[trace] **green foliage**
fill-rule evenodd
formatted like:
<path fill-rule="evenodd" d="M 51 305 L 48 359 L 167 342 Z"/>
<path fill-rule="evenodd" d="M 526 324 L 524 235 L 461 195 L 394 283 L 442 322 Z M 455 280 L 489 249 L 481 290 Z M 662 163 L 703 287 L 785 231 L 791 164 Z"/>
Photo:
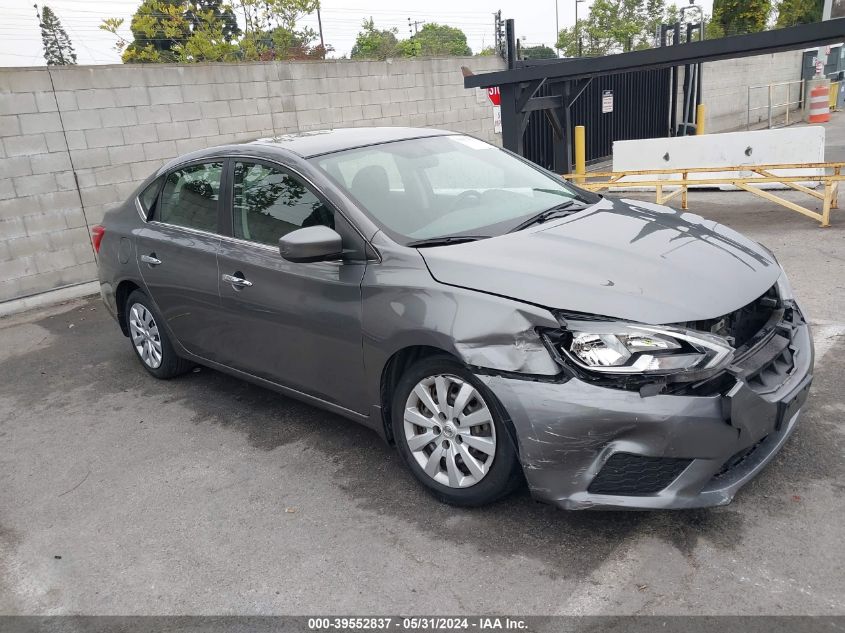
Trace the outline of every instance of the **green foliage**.
<path fill-rule="evenodd" d="M 235 61 L 239 60 L 239 49 L 237 45 L 231 42 L 232 32 L 228 29 L 224 20 L 216 19 L 211 10 L 195 12 L 193 16 L 195 20 L 190 37 L 175 49 L 180 62 L 204 62 Z"/>
<path fill-rule="evenodd" d="M 495 47 L 491 46 L 486 46 L 479 51 L 478 56 L 494 56 L 498 54 L 498 52 Z"/>
<path fill-rule="evenodd" d="M 77 58 L 69 38 L 58 18 L 49 6 L 44 6 L 39 18 L 44 54 L 47 65 L 76 65 Z"/>
<path fill-rule="evenodd" d="M 375 27 L 372 17 L 362 22 L 362 31 L 359 32 L 350 54 L 351 59 L 368 59 L 383 60 L 399 56 L 397 34 L 397 28 L 380 30 Z"/>
<path fill-rule="evenodd" d="M 758 32 L 765 30 L 768 18 L 772 10 L 771 0 L 714 0 L 713 7 L 713 15 L 710 22 L 711 26 L 708 30 L 708 37 L 714 37 L 720 35 L 734 35 Z"/>
<path fill-rule="evenodd" d="M 655 35 L 661 23 L 668 21 L 672 14 L 672 10 L 667 8 L 664 0 L 595 0 L 586 19 L 579 20 L 576 26 L 566 28 L 560 31 L 556 45 L 567 57 L 573 57 L 578 55 L 579 30 L 583 56 L 599 56 L 653 47 Z"/>
<path fill-rule="evenodd" d="M 234 8 L 222 0 L 142 0 L 131 21 L 132 40 L 125 40 L 119 32 L 124 20 L 115 18 L 104 19 L 100 28 L 117 36 L 116 47 L 125 63 L 194 62 L 282 59 L 322 59 L 331 47 L 313 46 L 317 34 L 312 28 L 296 28 L 297 21 L 317 8 L 320 0 L 238 0 L 245 19 L 245 31 L 241 32 Z"/>
<path fill-rule="evenodd" d="M 223 4 L 222 0 L 192 0 L 189 4 L 185 17 L 190 21 L 193 32 L 204 29 L 212 28 L 221 32 L 222 37 L 226 42 L 230 42 L 241 34 L 241 30 L 238 25 L 237 18 L 232 7 Z"/>
<path fill-rule="evenodd" d="M 473 54 L 467 43 L 466 36 L 461 29 L 435 23 L 427 23 L 407 41 L 413 42 L 413 46 L 405 47 L 406 54 L 413 53 L 407 56 L 469 56 Z"/>
<path fill-rule="evenodd" d="M 362 22 L 362 29 L 358 34 L 355 45 L 351 52 L 351 59 L 375 59 L 382 60 L 391 57 L 452 56 L 467 56 L 472 54 L 466 40 L 466 36 L 460 29 L 434 23 L 425 24 L 420 31 L 407 39 L 398 40 L 396 36 L 397 29 L 381 30 L 376 27 L 372 18 Z"/>
<path fill-rule="evenodd" d="M 534 46 L 526 47 L 521 49 L 522 58 L 526 60 L 539 59 L 549 59 L 558 57 L 555 50 L 545 45 Z"/>
<path fill-rule="evenodd" d="M 824 0 L 783 0 L 777 5 L 778 15 L 776 25 L 779 28 L 811 23 L 818 22 L 822 20 Z"/>

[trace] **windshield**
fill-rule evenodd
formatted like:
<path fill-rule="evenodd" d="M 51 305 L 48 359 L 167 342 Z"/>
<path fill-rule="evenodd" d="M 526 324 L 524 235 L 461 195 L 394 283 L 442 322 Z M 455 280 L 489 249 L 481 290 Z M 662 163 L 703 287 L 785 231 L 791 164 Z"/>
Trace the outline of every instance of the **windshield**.
<path fill-rule="evenodd" d="M 312 159 L 316 164 L 356 199 L 380 226 L 401 243 L 453 235 L 471 235 L 475 237 L 489 237 L 502 234 L 533 215 L 579 197 L 577 193 L 560 180 L 485 142 L 461 134 L 405 140 L 333 153 Z"/>

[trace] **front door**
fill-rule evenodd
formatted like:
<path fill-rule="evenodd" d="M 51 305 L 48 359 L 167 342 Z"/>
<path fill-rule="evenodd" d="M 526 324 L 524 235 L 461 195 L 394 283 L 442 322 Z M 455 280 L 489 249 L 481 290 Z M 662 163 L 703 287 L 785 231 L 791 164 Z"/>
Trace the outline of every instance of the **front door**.
<path fill-rule="evenodd" d="M 190 352 L 205 358 L 214 359 L 219 333 L 220 305 L 218 289 L 217 251 L 221 239 L 217 234 L 223 161 L 194 164 L 177 169 L 167 175 L 151 221 L 144 228 L 138 240 L 137 254 L 139 267 L 148 291 L 177 341 Z"/>
<path fill-rule="evenodd" d="M 231 207 L 232 237 L 221 242 L 218 257 L 221 302 L 228 325 L 221 349 L 221 362 L 256 376 L 261 377 L 360 413 L 365 413 L 367 408 L 363 392 L 363 370 L 360 286 L 366 264 L 363 254 L 363 242 L 354 245 L 356 235 L 351 226 L 315 191 L 299 176 L 272 163 L 250 160 L 231 159 L 232 202 Z M 278 239 L 288 232 L 311 225 L 326 225 L 340 232 L 349 253 L 342 260 L 310 263 L 295 263 L 284 260 L 279 254 Z"/>

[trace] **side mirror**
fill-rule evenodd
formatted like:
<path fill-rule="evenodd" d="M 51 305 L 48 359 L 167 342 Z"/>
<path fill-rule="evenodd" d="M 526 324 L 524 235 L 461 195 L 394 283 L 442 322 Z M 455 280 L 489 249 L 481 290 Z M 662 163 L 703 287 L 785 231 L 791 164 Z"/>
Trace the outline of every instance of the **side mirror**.
<path fill-rule="evenodd" d="M 283 259 L 293 262 L 314 262 L 332 259 L 339 259 L 342 255 L 342 238 L 336 231 L 325 226 L 311 226 L 292 231 L 279 239 L 279 252 Z"/>

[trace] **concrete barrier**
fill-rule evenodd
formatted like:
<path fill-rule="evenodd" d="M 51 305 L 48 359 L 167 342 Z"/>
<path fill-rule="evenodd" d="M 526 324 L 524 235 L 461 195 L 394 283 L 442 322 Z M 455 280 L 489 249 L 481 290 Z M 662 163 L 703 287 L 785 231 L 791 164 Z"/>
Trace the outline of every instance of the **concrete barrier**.
<path fill-rule="evenodd" d="M 656 169 L 672 169 L 773 164 L 792 164 L 824 162 L 825 130 L 822 126 L 802 126 L 772 130 L 746 131 L 696 136 L 620 141 L 613 142 L 613 172 L 619 172 Z M 689 179 L 700 180 L 716 178 L 747 177 L 753 175 L 750 171 L 713 173 L 701 172 L 690 174 Z M 778 171 L 779 176 L 821 175 L 820 169 L 793 169 Z M 631 176 L 625 180 L 667 180 L 673 176 Z M 777 183 L 760 186 L 766 188 L 785 188 Z M 736 190 L 731 184 L 717 187 L 724 190 Z M 655 188 L 631 186 L 630 190 Z M 804 186 L 815 187 L 817 183 L 808 182 Z"/>

